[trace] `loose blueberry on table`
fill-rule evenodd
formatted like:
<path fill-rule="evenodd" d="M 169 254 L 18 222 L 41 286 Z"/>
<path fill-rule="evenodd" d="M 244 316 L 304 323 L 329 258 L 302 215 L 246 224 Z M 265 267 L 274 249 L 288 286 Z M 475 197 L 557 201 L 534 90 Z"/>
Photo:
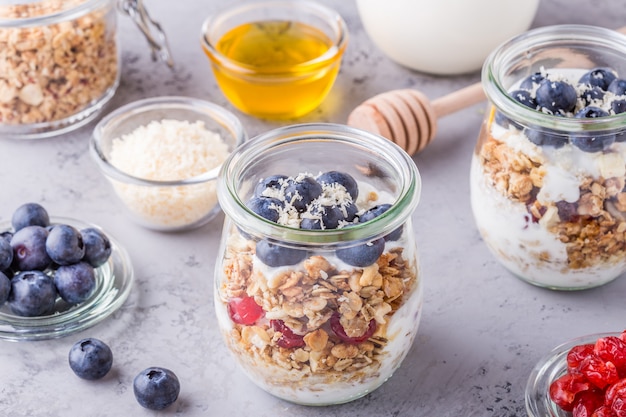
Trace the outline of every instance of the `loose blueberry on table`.
<path fill-rule="evenodd" d="M 113 360 L 113 355 L 109 346 L 101 340 L 94 338 L 85 338 L 75 343 L 70 350 L 68 357 L 70 367 L 75 374 L 82 379 L 91 380 L 95 380 L 103 378 L 112 368 Z"/>
<path fill-rule="evenodd" d="M 134 378 L 133 385 L 133 389 L 136 399 L 141 406 L 153 410 L 162 410 L 168 407 L 176 401 L 180 392 L 180 383 L 176 375 L 169 369 L 158 367 L 151 367 L 142 371 Z"/>

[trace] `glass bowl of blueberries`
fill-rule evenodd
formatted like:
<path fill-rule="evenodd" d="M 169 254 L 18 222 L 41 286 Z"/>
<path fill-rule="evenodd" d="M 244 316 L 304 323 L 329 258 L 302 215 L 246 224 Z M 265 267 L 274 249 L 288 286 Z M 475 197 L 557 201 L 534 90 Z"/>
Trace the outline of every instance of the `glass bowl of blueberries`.
<path fill-rule="evenodd" d="M 250 379 L 271 394 L 295 403 L 313 405 L 338 404 L 356 399 L 379 387 L 401 363 L 411 346 L 417 331 L 422 309 L 422 283 L 411 216 L 419 201 L 421 182 L 416 165 L 406 153 L 385 138 L 343 125 L 315 123 L 287 126 L 259 135 L 236 150 L 223 165 L 218 184 L 218 198 L 226 216 L 215 274 L 215 304 L 219 327 L 230 352 Z"/>
<path fill-rule="evenodd" d="M 37 340 L 61 337 L 92 326 L 109 316 L 124 303 L 130 292 L 134 275 L 129 255 L 117 240 L 98 226 L 71 218 L 50 216 L 45 208 L 37 203 L 25 203 L 16 209 L 9 220 L 0 223 L 0 339 L 11 340 Z"/>

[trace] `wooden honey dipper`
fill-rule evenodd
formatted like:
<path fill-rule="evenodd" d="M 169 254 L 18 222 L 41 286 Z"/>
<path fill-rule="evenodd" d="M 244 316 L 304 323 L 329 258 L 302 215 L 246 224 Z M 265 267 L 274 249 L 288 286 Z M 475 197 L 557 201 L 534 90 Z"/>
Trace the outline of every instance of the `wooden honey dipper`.
<path fill-rule="evenodd" d="M 441 97 L 431 102 L 423 93 L 413 89 L 405 89 L 393 90 L 379 94 L 367 100 L 353 110 L 350 114 L 347 121 L 348 125 L 372 132 L 387 138 L 396 143 L 411 156 L 423 150 L 435 137 L 438 119 L 478 103 L 486 99 L 481 82 L 471 85 Z M 626 26 L 616 31 L 626 35 Z"/>
<path fill-rule="evenodd" d="M 478 82 L 437 99 L 431 102 L 422 92 L 412 89 L 404 89 L 394 90 L 379 94 L 367 100 L 353 110 L 348 118 L 347 124 L 365 130 L 378 134 L 393 141 L 409 154 L 413 155 L 423 150 L 434 138 L 437 128 L 437 119 L 483 101 L 486 97 L 480 82 Z"/>

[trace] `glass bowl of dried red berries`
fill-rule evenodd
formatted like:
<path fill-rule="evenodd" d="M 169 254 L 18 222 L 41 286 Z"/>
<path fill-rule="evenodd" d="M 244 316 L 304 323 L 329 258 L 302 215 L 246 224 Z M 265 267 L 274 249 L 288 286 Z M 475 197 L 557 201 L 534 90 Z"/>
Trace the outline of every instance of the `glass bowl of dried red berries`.
<path fill-rule="evenodd" d="M 626 330 L 620 333 L 610 333 L 594 334 L 574 339 L 556 347 L 537 364 L 531 373 L 526 387 L 525 400 L 528 417 L 615 417 L 626 416 Z"/>

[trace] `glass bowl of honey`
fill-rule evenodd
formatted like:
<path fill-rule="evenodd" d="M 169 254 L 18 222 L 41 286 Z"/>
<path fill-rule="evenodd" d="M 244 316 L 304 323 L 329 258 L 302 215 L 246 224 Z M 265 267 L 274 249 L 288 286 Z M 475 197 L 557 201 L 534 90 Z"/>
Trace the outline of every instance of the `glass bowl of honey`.
<path fill-rule="evenodd" d="M 202 47 L 209 59 L 216 82 L 227 99 L 240 111 L 264 119 L 284 120 L 297 118 L 311 112 L 323 102 L 335 82 L 348 41 L 348 32 L 346 23 L 336 11 L 314 2 L 274 0 L 250 3 L 221 11 L 206 18 L 202 26 Z"/>

